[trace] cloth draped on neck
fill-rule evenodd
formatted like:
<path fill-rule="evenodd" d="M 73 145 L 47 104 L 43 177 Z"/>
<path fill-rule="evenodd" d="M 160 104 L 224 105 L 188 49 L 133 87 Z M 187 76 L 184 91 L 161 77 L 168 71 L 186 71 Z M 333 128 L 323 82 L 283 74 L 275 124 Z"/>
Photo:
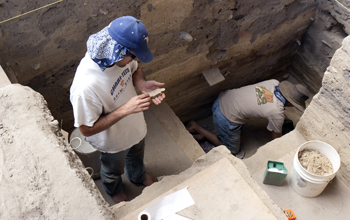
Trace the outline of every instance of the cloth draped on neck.
<path fill-rule="evenodd" d="M 108 31 L 108 26 L 100 31 L 90 36 L 87 42 L 87 50 L 91 58 L 100 68 L 103 71 L 110 65 L 121 60 L 125 57 L 129 56 L 129 49 L 120 44 L 111 37 Z"/>
<path fill-rule="evenodd" d="M 285 105 L 286 104 L 286 100 L 284 96 L 282 94 L 279 89 L 279 86 L 275 86 L 275 90 L 274 93 L 277 98 Z"/>

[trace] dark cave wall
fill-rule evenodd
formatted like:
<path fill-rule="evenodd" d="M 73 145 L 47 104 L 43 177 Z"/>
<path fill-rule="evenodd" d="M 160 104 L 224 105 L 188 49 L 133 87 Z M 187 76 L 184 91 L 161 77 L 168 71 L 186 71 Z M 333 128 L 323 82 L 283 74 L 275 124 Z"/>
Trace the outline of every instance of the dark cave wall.
<path fill-rule="evenodd" d="M 125 15 L 132 15 L 142 20 L 149 32 L 149 45 L 155 56 L 153 62 L 140 64 L 148 79 L 154 79 L 166 83 L 166 101 L 182 121 L 202 118 L 211 114 L 211 104 L 222 90 L 241 86 L 270 78 L 278 78 L 290 67 L 294 56 L 299 48 L 298 39 L 302 38 L 316 13 L 316 0 L 255 1 L 251 0 L 241 1 L 218 0 L 168 1 L 139 0 L 135 1 L 107 1 L 91 2 L 86 0 L 64 1 L 4 23 L 0 24 L 0 64 L 12 80 L 29 86 L 44 96 L 54 117 L 59 121 L 63 120 L 63 128 L 69 132 L 73 127 L 73 118 L 69 98 L 69 89 L 77 66 L 86 51 L 86 41 L 90 35 L 100 30 L 117 17 Z M 2 21 L 48 4 L 46 1 L 10 1 L 0 0 L 0 20 Z M 211 87 L 201 76 L 201 72 L 216 66 L 225 77 L 225 81 Z M 180 31 L 189 33 L 193 39 L 189 42 L 179 37 Z"/>
<path fill-rule="evenodd" d="M 343 40 L 350 32 L 350 9 L 348 12 L 344 7 L 350 8 L 350 1 L 343 0 L 339 0 L 338 3 L 334 1 L 320 0 L 322 1 L 318 1 L 318 9 L 313 21 L 305 35 L 300 40 L 300 45 L 299 50 L 293 60 L 291 67 L 289 68 L 289 72 L 292 76 L 305 84 L 314 95 L 318 92 L 322 85 L 323 77 L 336 50 L 340 48 Z M 343 5 L 342 7 L 339 3 Z"/>

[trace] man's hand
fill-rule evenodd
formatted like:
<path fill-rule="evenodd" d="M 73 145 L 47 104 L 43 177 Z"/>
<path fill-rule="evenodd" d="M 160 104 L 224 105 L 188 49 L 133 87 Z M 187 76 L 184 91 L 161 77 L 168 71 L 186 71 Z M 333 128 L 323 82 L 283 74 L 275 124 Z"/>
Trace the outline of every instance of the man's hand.
<path fill-rule="evenodd" d="M 133 80 L 134 86 L 140 90 L 142 92 L 147 92 L 152 91 L 161 87 L 164 87 L 165 84 L 163 83 L 157 82 L 153 80 L 147 81 L 141 68 L 139 68 L 134 72 L 133 76 Z M 161 94 L 155 97 L 152 97 L 152 101 L 157 105 L 160 104 L 165 97 L 165 95 L 166 94 L 162 93 Z"/>
<path fill-rule="evenodd" d="M 119 108 L 110 113 L 105 115 L 101 115 L 99 119 L 95 122 L 93 126 L 91 126 L 81 125 L 79 128 L 82 134 L 87 137 L 98 133 L 102 131 L 107 129 L 120 120 L 125 117 L 131 114 L 136 113 L 147 110 L 149 107 L 151 103 L 151 99 L 148 94 L 140 94 L 142 95 L 135 96 L 132 98 L 126 103 Z"/>
<path fill-rule="evenodd" d="M 148 94 L 140 94 L 142 95 L 135 96 L 131 98 L 128 102 L 121 107 L 122 108 L 127 112 L 127 115 L 144 111 L 148 109 L 151 103 L 151 99 Z"/>
<path fill-rule="evenodd" d="M 165 97 L 165 95 L 166 94 L 162 93 L 154 97 L 152 97 L 152 99 L 153 103 L 157 105 L 160 104 Z"/>
<path fill-rule="evenodd" d="M 152 91 L 159 88 L 164 86 L 166 84 L 162 83 L 152 80 L 148 81 L 145 81 L 139 89 L 141 90 L 139 91 L 143 91 L 147 92 Z M 166 94 L 162 93 L 154 97 L 152 97 L 152 99 L 153 103 L 157 105 L 160 104 L 165 97 L 165 95 Z"/>

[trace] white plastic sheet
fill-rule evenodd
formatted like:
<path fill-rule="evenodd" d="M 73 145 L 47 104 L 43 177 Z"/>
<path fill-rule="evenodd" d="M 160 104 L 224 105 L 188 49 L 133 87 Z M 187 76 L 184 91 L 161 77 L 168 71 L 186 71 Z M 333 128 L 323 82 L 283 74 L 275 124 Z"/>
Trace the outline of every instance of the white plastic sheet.
<path fill-rule="evenodd" d="M 147 220 L 187 220 L 189 219 L 179 215 L 176 214 L 176 213 L 190 206 L 195 204 L 194 200 L 192 198 L 187 189 L 189 187 L 187 187 L 167 196 L 151 205 L 140 213 L 139 216 L 139 220 L 141 220 L 142 213 L 143 214 L 148 215 L 150 219 Z"/>

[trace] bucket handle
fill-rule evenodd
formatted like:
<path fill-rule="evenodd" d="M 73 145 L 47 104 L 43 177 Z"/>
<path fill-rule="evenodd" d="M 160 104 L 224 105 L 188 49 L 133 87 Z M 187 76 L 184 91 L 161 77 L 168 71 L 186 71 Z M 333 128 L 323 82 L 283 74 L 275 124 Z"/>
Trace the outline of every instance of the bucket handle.
<path fill-rule="evenodd" d="M 73 150 L 75 150 L 79 148 L 81 146 L 82 142 L 80 138 L 78 137 L 73 137 L 75 138 L 71 139 L 70 143 L 69 143 Z M 80 141 L 78 147 L 73 148 L 71 144 L 73 140 L 74 140 L 77 139 Z"/>
<path fill-rule="evenodd" d="M 86 167 L 86 169 L 88 172 L 88 173 L 90 172 L 87 170 L 91 170 L 90 178 L 91 177 L 92 177 L 94 173 L 94 169 L 90 167 Z"/>

